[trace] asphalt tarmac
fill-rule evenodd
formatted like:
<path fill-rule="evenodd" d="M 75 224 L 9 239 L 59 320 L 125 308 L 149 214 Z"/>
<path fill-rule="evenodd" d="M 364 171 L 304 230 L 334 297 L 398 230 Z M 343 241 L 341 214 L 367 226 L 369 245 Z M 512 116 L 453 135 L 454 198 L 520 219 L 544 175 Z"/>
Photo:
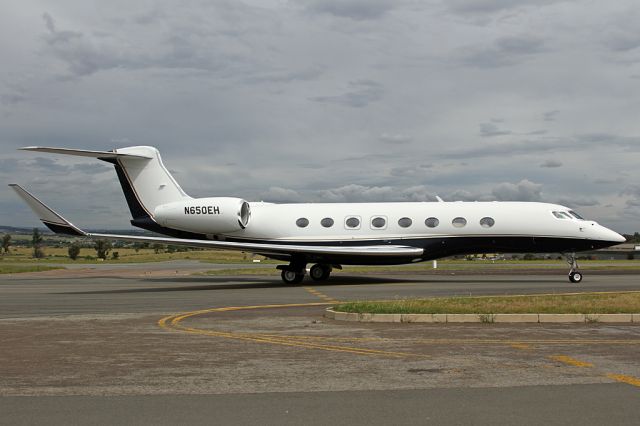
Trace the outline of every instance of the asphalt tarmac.
<path fill-rule="evenodd" d="M 640 291 L 640 275 L 587 275 L 579 286 L 566 282 L 566 276 L 547 275 L 336 275 L 325 284 L 306 281 L 299 286 L 284 286 L 277 276 L 192 276 L 167 264 L 89 271 L 58 271 L 0 276 L 0 424 L 168 424 L 172 423 L 219 424 L 408 424 L 423 423 L 446 424 L 636 424 L 640 414 L 640 324 L 525 324 L 369 324 L 334 322 L 323 317 L 324 309 L 337 301 L 457 295 L 559 293 L 582 291 Z"/>

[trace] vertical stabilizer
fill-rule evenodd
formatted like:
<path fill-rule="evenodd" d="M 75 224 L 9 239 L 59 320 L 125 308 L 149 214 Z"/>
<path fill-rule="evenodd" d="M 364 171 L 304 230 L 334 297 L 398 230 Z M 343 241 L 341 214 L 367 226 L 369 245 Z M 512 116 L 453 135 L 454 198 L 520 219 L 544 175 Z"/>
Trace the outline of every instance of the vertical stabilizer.
<path fill-rule="evenodd" d="M 132 215 L 134 220 L 153 216 L 156 207 L 160 205 L 191 198 L 186 194 L 163 164 L 158 150 L 152 147 L 144 146 L 117 149 L 115 158 L 108 157 L 100 159 L 114 164 L 119 179 Z"/>

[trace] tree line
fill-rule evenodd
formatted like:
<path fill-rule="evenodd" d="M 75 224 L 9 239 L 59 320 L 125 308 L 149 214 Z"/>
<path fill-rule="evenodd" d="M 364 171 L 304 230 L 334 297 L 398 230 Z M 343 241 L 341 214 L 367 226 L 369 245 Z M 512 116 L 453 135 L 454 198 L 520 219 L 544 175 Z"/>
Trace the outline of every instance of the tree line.
<path fill-rule="evenodd" d="M 119 258 L 119 251 L 113 251 L 114 247 L 112 243 L 108 240 L 99 239 L 91 241 L 91 246 L 96 252 L 96 257 L 105 260 L 111 255 L 110 258 L 116 260 Z M 160 244 L 140 243 L 134 243 L 131 247 L 137 252 L 141 249 L 153 249 L 156 255 L 163 252 L 172 253 L 179 251 L 189 251 L 189 248 L 178 246 Z M 44 239 L 42 234 L 37 228 L 33 228 L 30 243 L 32 257 L 37 259 L 46 257 L 44 246 Z M 80 254 L 81 248 L 88 246 L 82 245 L 77 241 L 72 241 L 67 248 L 67 254 L 72 260 L 76 260 Z M 13 244 L 13 240 L 11 235 L 7 233 L 2 237 L 1 244 L 1 248 L 2 254 L 9 254 Z"/>

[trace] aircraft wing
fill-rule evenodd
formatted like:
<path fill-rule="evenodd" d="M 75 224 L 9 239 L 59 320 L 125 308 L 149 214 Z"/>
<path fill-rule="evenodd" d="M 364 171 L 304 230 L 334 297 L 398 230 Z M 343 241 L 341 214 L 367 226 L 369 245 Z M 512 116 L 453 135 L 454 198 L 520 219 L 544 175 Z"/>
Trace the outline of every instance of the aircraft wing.
<path fill-rule="evenodd" d="M 250 243 L 206 240 L 171 238 L 173 237 L 155 237 L 92 233 L 85 232 L 68 221 L 17 184 L 8 185 L 23 199 L 49 229 L 56 233 L 77 236 L 83 236 L 94 239 L 102 239 L 149 243 L 156 243 L 204 248 L 220 249 L 251 252 L 268 255 L 288 255 L 301 254 L 351 256 L 404 257 L 421 256 L 425 250 L 420 248 L 396 245 L 341 246 L 328 246 L 285 244 L 263 243 Z"/>

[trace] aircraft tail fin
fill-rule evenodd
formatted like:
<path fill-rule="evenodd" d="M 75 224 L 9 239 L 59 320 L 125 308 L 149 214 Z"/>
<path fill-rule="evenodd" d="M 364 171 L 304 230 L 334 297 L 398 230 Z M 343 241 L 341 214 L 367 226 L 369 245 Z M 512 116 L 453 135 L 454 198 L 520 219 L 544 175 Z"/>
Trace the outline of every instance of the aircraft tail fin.
<path fill-rule="evenodd" d="M 134 146 L 106 151 L 98 151 L 43 147 L 26 147 L 21 149 L 32 151 L 98 158 L 114 165 L 127 202 L 134 221 L 144 221 L 150 218 L 153 219 L 155 208 L 160 205 L 191 198 L 182 189 L 162 162 L 160 154 L 156 148 L 148 146 Z"/>

